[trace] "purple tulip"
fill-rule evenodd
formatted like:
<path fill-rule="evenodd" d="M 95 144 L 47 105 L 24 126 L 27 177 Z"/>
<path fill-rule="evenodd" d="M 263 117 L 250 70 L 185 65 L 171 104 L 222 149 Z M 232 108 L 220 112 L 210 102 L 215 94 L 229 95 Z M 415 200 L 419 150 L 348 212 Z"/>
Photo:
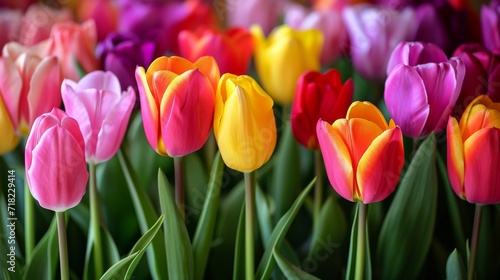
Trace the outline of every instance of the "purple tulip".
<path fill-rule="evenodd" d="M 343 11 L 343 18 L 350 39 L 351 47 L 351 56 L 355 69 L 363 76 L 369 79 L 381 81 L 385 79 L 386 75 L 385 70 L 391 53 L 393 49 L 399 42 L 407 40 L 413 40 L 415 32 L 415 15 L 412 9 L 408 8 L 400 11 L 389 9 L 384 9 L 373 5 L 365 4 L 358 4 L 358 5 L 346 7 Z"/>
<path fill-rule="evenodd" d="M 226 17 L 228 26 L 233 27 L 242 27 L 249 28 L 255 24 L 260 25 L 266 35 L 270 33 L 273 28 L 278 25 L 280 15 L 284 4 L 284 0 L 229 0 L 225 2 L 225 12 L 222 16 Z"/>
<path fill-rule="evenodd" d="M 385 100 L 389 112 L 396 124 L 400 126 L 404 135 L 413 138 L 425 137 L 432 132 L 439 132 L 443 129 L 460 93 L 465 72 L 465 68 L 463 62 L 458 58 L 453 58 L 445 62 L 431 62 L 412 66 L 401 63 L 396 66 L 390 73 L 385 84 Z"/>
<path fill-rule="evenodd" d="M 390 56 L 389 61 L 387 65 L 387 75 L 391 74 L 390 73 L 397 65 L 402 64 L 410 66 L 414 66 L 431 62 L 436 63 L 444 62 L 448 61 L 446 54 L 437 46 L 431 43 L 419 42 L 400 42 L 394 49 Z"/>
<path fill-rule="evenodd" d="M 77 83 L 66 78 L 61 85 L 62 98 L 68 115 L 76 119 L 80 125 L 81 130 L 85 141 L 85 150 L 87 161 L 95 163 L 103 162 L 109 159 L 115 154 L 121 143 L 125 133 L 130 115 L 135 101 L 135 92 L 130 86 L 127 91 L 122 91 L 117 77 L 111 72 L 95 71 L 86 75 Z"/>
<path fill-rule="evenodd" d="M 481 8 L 481 28 L 482 32 L 483 42 L 485 46 L 488 50 L 493 51 L 500 48 L 500 5 L 496 3 L 490 3 L 490 5 L 483 5 Z"/>

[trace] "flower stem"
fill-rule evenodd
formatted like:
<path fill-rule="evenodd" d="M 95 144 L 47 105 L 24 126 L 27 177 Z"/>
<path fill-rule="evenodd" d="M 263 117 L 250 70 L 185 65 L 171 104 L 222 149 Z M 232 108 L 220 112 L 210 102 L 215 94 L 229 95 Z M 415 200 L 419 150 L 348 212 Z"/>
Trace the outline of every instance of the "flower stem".
<path fill-rule="evenodd" d="M 365 254 L 365 250 L 366 228 L 366 223 L 367 205 L 360 201 L 358 203 L 358 224 L 356 256 L 355 275 L 355 280 L 359 280 L 363 279 Z"/>
<path fill-rule="evenodd" d="M 478 242 L 480 231 L 481 223 L 481 219 L 483 207 L 483 205 L 477 204 L 476 204 L 474 220 L 473 231 L 472 235 L 470 257 L 469 261 L 468 274 L 468 280 L 471 280 L 475 278 L 475 265 L 477 256 Z"/>
<path fill-rule="evenodd" d="M 91 224 L 91 228 L 94 238 L 93 246 L 94 260 L 94 267 L 96 279 L 98 279 L 102 276 L 103 272 L 103 264 L 101 240 L 100 229 L 100 222 L 99 201 L 96 183 L 96 163 L 89 163 L 90 183 L 89 187 L 90 191 L 90 208 Z"/>
<path fill-rule="evenodd" d="M 61 280 L 69 280 L 69 274 L 68 255 L 67 244 L 66 229 L 65 212 L 56 212 L 58 231 L 58 236 L 60 264 Z"/>
<path fill-rule="evenodd" d="M 34 220 L 34 201 L 29 188 L 27 181 L 25 176 L 24 185 L 24 198 L 25 220 L 25 249 L 26 259 L 27 263 L 31 259 L 34 246 L 35 223 Z"/>
<path fill-rule="evenodd" d="M 254 204 L 254 197 L 255 193 L 254 182 L 255 179 L 254 172 L 244 173 L 245 183 L 245 208 L 246 206 L 245 215 L 245 280 L 254 280 L 254 213 L 255 209 Z"/>
<path fill-rule="evenodd" d="M 314 152 L 315 156 L 315 170 L 316 178 L 314 198 L 314 203 L 313 224 L 314 224 L 313 229 L 314 227 L 315 231 L 319 223 L 319 218 L 321 210 L 323 197 L 323 179 L 322 181 L 323 175 L 322 170 L 323 164 L 321 155 L 321 151 L 318 150 Z"/>
<path fill-rule="evenodd" d="M 184 183 L 184 173 L 183 162 L 184 157 L 174 157 L 174 162 L 175 184 L 175 195 L 176 203 L 180 212 L 182 219 L 186 218 L 185 217 L 185 212 L 184 208 L 185 204 Z"/>

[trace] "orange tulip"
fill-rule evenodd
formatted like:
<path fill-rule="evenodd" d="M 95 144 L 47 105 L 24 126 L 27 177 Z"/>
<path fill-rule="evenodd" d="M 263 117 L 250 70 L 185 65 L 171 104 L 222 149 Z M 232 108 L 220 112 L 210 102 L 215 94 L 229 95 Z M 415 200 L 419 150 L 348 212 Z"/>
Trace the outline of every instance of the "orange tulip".
<path fill-rule="evenodd" d="M 500 103 L 493 103 L 491 99 L 486 95 L 480 95 L 471 102 L 465 110 L 459 122 L 454 117 L 449 117 L 447 129 L 447 156 L 448 174 L 452 188 L 459 197 L 472 203 L 489 204 L 495 204 L 500 203 L 500 178 L 497 173 L 500 167 Z"/>
<path fill-rule="evenodd" d="M 404 154 L 402 134 L 401 129 L 391 120 L 388 124 L 379 110 L 372 103 L 356 101 L 350 106 L 345 119 L 339 119 L 331 125 L 320 119 L 317 124 L 317 134 L 327 173 L 330 183 L 339 195 L 350 201 L 361 201 L 366 204 L 381 201 L 391 194 L 398 182 L 404 162 Z"/>

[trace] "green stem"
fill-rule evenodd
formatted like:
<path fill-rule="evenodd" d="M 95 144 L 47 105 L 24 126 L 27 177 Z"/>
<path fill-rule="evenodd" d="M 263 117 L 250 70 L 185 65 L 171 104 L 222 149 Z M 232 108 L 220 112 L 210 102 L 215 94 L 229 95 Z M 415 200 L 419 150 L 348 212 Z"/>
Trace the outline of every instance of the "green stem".
<path fill-rule="evenodd" d="M 255 212 L 254 201 L 255 192 L 254 183 L 255 178 L 253 172 L 248 173 L 244 173 L 245 183 L 245 208 L 246 206 L 245 215 L 245 280 L 254 280 L 254 210 Z"/>
<path fill-rule="evenodd" d="M 102 276 L 103 272 L 103 264 L 100 228 L 100 222 L 99 201 L 97 188 L 96 183 L 96 163 L 89 163 L 90 182 L 89 186 L 90 192 L 90 207 L 91 225 L 91 229 L 93 234 L 94 240 L 93 246 L 94 250 L 94 266 L 96 279 L 98 279 Z"/>
<path fill-rule="evenodd" d="M 60 264 L 61 280 L 69 280 L 69 274 L 68 255 L 67 244 L 66 229 L 65 212 L 56 212 L 58 231 L 59 253 L 60 260 Z"/>
<path fill-rule="evenodd" d="M 322 205 L 323 195 L 323 172 L 322 174 L 323 163 L 321 153 L 322 152 L 318 150 L 314 152 L 315 156 L 315 170 L 316 178 L 314 198 L 314 203 L 313 224 L 314 224 L 313 228 L 316 229 L 319 223 L 319 219 Z"/>
<path fill-rule="evenodd" d="M 212 164 L 214 160 L 216 152 L 217 146 L 214 134 L 212 129 L 205 144 L 204 153 L 206 162 L 207 170 L 212 170 Z"/>
<path fill-rule="evenodd" d="M 358 204 L 358 231 L 357 235 L 356 254 L 355 277 L 356 280 L 360 280 L 363 279 L 365 254 L 366 227 L 366 223 L 367 205 L 360 201 Z"/>
<path fill-rule="evenodd" d="M 27 182 L 26 177 L 24 177 L 24 198 L 25 220 L 25 249 L 26 259 L 27 263 L 31 259 L 35 241 L 35 232 L 34 209 L 34 200 L 32 196 Z"/>
<path fill-rule="evenodd" d="M 176 203 L 181 215 L 182 219 L 186 218 L 185 217 L 185 203 L 184 182 L 184 178 L 183 157 L 174 157 L 174 162 L 175 184 L 175 197 Z"/>
<path fill-rule="evenodd" d="M 481 223 L 481 219 L 483 207 L 483 205 L 477 204 L 476 204 L 474 220 L 473 230 L 472 235 L 470 257 L 469 261 L 468 274 L 468 280 L 471 280 L 475 278 L 475 265 L 477 256 L 478 242 L 480 231 Z"/>

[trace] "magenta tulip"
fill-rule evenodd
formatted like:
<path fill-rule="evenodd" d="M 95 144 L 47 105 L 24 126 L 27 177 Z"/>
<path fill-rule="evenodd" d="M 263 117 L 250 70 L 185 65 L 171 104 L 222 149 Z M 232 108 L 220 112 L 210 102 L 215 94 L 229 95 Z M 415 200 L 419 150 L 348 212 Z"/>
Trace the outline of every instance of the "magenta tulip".
<path fill-rule="evenodd" d="M 68 115 L 76 119 L 80 125 L 85 142 L 85 150 L 87 161 L 95 163 L 103 162 L 109 160 L 117 151 L 121 143 L 125 133 L 130 115 L 132 111 L 136 99 L 134 90 L 130 86 L 126 91 L 122 91 L 119 80 L 112 72 L 95 71 L 86 75 L 77 83 L 71 80 L 65 79 L 62 84 L 61 89 L 63 101 Z"/>
<path fill-rule="evenodd" d="M 400 42 L 394 49 L 391 54 L 387 67 L 387 75 L 391 74 L 390 73 L 397 65 L 402 64 L 409 66 L 415 66 L 420 64 L 431 63 L 439 63 L 448 61 L 447 57 L 443 50 L 437 46 L 431 43 L 419 42 Z"/>
<path fill-rule="evenodd" d="M 483 5 L 481 8 L 481 27 L 483 38 L 483 42 L 486 48 L 491 51 L 495 50 L 500 49 L 500 5 L 493 2 L 488 5 Z"/>
<path fill-rule="evenodd" d="M 43 208 L 58 212 L 62 212 L 75 206 L 79 203 L 85 193 L 88 175 L 85 158 L 84 141 L 77 121 L 69 116 L 62 110 L 55 108 L 50 113 L 46 113 L 37 118 L 33 124 L 33 128 L 28 138 L 25 152 L 26 178 L 31 193 Z"/>

